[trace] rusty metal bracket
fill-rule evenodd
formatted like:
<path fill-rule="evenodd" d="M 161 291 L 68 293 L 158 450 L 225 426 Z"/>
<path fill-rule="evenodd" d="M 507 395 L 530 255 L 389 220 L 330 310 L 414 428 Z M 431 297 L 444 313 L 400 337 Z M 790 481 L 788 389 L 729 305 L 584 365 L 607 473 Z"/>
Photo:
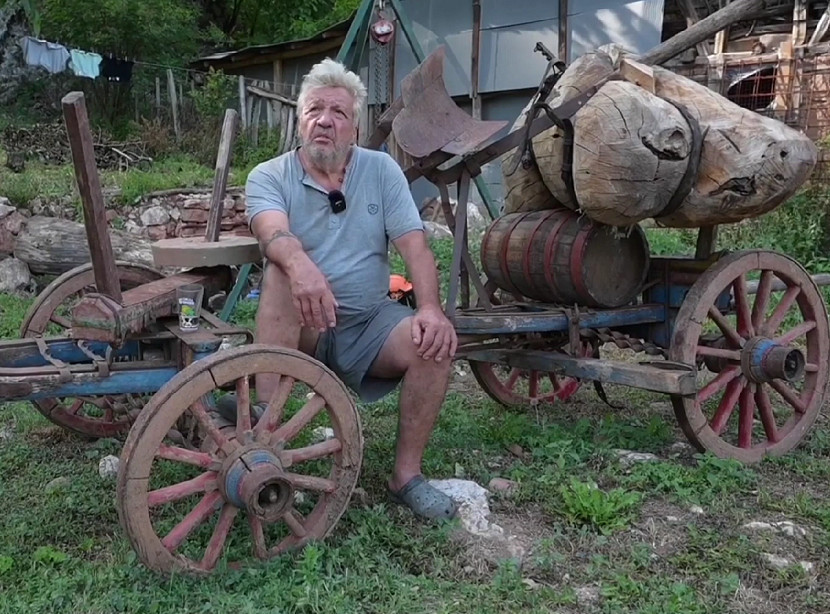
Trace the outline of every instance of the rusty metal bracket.
<path fill-rule="evenodd" d="M 86 356 L 92 360 L 96 367 L 101 378 L 110 376 L 110 368 L 113 355 L 112 346 L 108 346 L 106 352 L 106 356 L 101 356 L 92 351 L 84 340 L 79 340 L 76 345 Z"/>
<path fill-rule="evenodd" d="M 58 383 L 68 383 L 72 378 L 69 366 L 64 362 L 52 356 L 51 351 L 45 340 L 42 336 L 36 336 L 35 339 L 41 357 L 58 369 L 59 372 Z"/>

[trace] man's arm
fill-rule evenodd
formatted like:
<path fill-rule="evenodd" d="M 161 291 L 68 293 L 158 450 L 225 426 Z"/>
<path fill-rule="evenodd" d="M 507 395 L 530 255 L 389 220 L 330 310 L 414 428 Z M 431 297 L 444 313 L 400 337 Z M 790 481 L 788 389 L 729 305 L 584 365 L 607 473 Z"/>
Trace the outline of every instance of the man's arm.
<path fill-rule="evenodd" d="M 305 252 L 299 239 L 290 232 L 288 217 L 283 211 L 269 210 L 258 213 L 251 222 L 251 229 L 259 243 L 262 254 L 266 259 L 282 269 L 290 280 L 292 297 L 303 326 L 313 327 L 322 332 L 327 326 L 333 327 L 336 322 L 335 312 L 337 305 L 326 278 Z"/>
<path fill-rule="evenodd" d="M 406 233 L 393 241 L 395 247 L 401 255 L 405 263 L 413 285 L 417 304 L 417 312 L 413 319 L 412 332 L 413 341 L 418 347 L 418 354 L 425 359 L 433 359 L 437 361 L 454 356 L 457 345 L 457 338 L 454 327 L 443 312 L 439 296 L 437 269 L 433 255 L 427 244 L 424 232 L 417 230 Z"/>

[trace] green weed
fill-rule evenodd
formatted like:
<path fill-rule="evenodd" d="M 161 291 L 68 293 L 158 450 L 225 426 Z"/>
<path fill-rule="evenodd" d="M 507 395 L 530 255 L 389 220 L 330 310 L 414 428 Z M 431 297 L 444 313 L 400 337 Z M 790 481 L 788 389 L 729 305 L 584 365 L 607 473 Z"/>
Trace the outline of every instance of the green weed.
<path fill-rule="evenodd" d="M 637 509 L 642 500 L 642 496 L 638 493 L 621 489 L 613 489 L 606 492 L 602 490 L 594 482 L 582 482 L 573 478 L 569 484 L 560 488 L 560 492 L 562 503 L 558 508 L 565 517 L 575 524 L 582 524 L 590 526 L 604 534 L 608 534 L 627 526 L 634 516 Z"/>

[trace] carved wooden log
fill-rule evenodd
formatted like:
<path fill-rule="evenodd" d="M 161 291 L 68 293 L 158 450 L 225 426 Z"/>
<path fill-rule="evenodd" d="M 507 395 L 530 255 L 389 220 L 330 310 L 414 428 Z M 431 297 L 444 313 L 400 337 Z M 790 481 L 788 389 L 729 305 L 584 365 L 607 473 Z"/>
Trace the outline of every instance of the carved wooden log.
<path fill-rule="evenodd" d="M 20 231 L 14 246 L 14 256 L 27 264 L 33 273 L 46 274 L 59 274 L 90 261 L 90 256 L 86 232 L 83 224 L 60 218 L 35 216 L 29 219 Z M 110 229 L 110 235 L 116 259 L 131 262 L 153 266 L 153 259 L 149 241 L 125 232 Z"/>
<path fill-rule="evenodd" d="M 817 160 L 817 149 L 807 137 L 780 122 L 742 108 L 703 86 L 670 71 L 655 67 L 653 71 L 653 93 L 627 82 L 609 81 L 571 118 L 574 124 L 573 177 L 575 201 L 562 174 L 565 153 L 563 133 L 556 128 L 543 132 L 532 141 L 540 174 L 555 198 L 568 207 L 577 208 L 596 221 L 614 225 L 629 225 L 653 216 L 665 226 L 692 227 L 740 221 L 772 210 L 795 192 L 809 176 Z M 600 50 L 583 56 L 567 70 L 548 99 L 552 108 L 586 91 L 619 66 L 619 58 Z M 698 123 L 702 140 L 698 168 L 676 202 L 669 205 L 689 164 L 694 164 L 693 123 Z M 688 120 L 677 107 L 685 109 Z"/>

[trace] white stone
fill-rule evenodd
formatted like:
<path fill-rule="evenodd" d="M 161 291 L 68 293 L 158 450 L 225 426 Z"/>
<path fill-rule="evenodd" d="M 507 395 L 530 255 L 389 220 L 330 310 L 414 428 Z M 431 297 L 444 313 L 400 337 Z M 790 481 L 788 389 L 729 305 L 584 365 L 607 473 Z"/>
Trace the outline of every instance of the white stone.
<path fill-rule="evenodd" d="M 113 479 L 117 476 L 119 468 L 119 458 L 111 454 L 100 459 L 98 467 L 99 476 L 104 479 Z"/>
<path fill-rule="evenodd" d="M 508 496 L 515 493 L 519 489 L 519 484 L 516 482 L 505 478 L 495 477 L 490 480 L 488 487 L 491 492 L 497 492 Z"/>
<path fill-rule="evenodd" d="M 141 223 L 145 226 L 151 226 L 167 224 L 170 220 L 170 215 L 162 206 L 152 206 L 145 210 L 140 216 Z"/>
<path fill-rule="evenodd" d="M 644 462 L 651 462 L 661 460 L 655 454 L 642 452 L 638 452 L 620 449 L 614 451 L 618 455 L 620 463 L 623 467 L 629 467 L 635 463 Z"/>
<path fill-rule="evenodd" d="M 810 573 L 814 571 L 815 565 L 814 563 L 807 561 L 800 561 L 799 564 L 804 570 L 805 572 Z"/>
<path fill-rule="evenodd" d="M 135 234 L 141 234 L 142 228 L 139 224 L 132 220 L 128 220 L 125 224 L 124 229 L 125 232 Z"/>
<path fill-rule="evenodd" d="M 4 198 L 5 197 L 0 197 L 0 219 L 4 218 L 12 213 L 17 210 L 16 207 L 10 205 L 8 199 Z"/>
<path fill-rule="evenodd" d="M 685 442 L 680 441 L 673 443 L 670 447 L 670 452 L 673 454 L 682 454 L 694 452 L 694 448 L 689 444 Z"/>
<path fill-rule="evenodd" d="M 176 207 L 171 207 L 168 213 L 170 217 L 173 221 L 177 221 L 180 219 L 181 215 L 180 210 Z"/>
<path fill-rule="evenodd" d="M 806 529 L 797 525 L 790 521 L 782 521 L 769 523 L 765 522 L 754 521 L 744 524 L 742 528 L 750 530 L 765 531 L 774 531 L 792 537 L 803 537 L 807 535 Z"/>
<path fill-rule="evenodd" d="M 334 430 L 332 428 L 320 426 L 313 429 L 312 432 L 312 437 L 315 442 L 320 442 L 329 440 L 334 438 L 335 436 Z"/>
<path fill-rule="evenodd" d="M 675 523 L 680 521 L 680 518 L 676 516 L 670 515 L 666 517 L 666 521 L 669 522 Z"/>
<path fill-rule="evenodd" d="M 7 293 L 17 293 L 28 292 L 33 289 L 32 277 L 27 264 L 24 262 L 15 258 L 6 258 L 0 262 L 0 292 Z"/>
<path fill-rule="evenodd" d="M 587 586 L 577 587 L 574 590 L 578 604 L 583 606 L 595 604 L 599 601 L 601 594 L 599 587 Z"/>
<path fill-rule="evenodd" d="M 304 493 L 300 491 L 295 491 L 294 494 L 294 504 L 297 506 L 301 505 L 304 503 L 305 499 Z"/>
<path fill-rule="evenodd" d="M 698 515 L 702 515 L 705 513 L 703 509 L 703 508 L 698 505 L 692 505 L 689 509 L 690 513 Z"/>
<path fill-rule="evenodd" d="M 464 529 L 474 535 L 492 538 L 500 538 L 504 536 L 504 529 L 496 524 L 489 521 L 490 510 L 488 500 L 488 490 L 473 481 L 456 479 L 448 479 L 446 480 L 430 480 L 429 484 L 450 497 L 459 505 L 458 516 Z"/>
<path fill-rule="evenodd" d="M 761 557 L 768 565 L 774 569 L 779 570 L 783 570 L 789 567 L 791 564 L 789 560 L 783 557 L 774 554 L 768 553 L 761 553 Z"/>
<path fill-rule="evenodd" d="M 426 235 L 428 238 L 439 239 L 452 238 L 453 236 L 449 228 L 445 225 L 439 223 L 428 221 L 423 222 Z"/>
<path fill-rule="evenodd" d="M 6 441 L 11 440 L 14 434 L 14 429 L 12 425 L 9 425 L 0 427 L 0 444 Z"/>
<path fill-rule="evenodd" d="M 69 478 L 64 476 L 60 476 L 48 482 L 44 488 L 44 492 L 47 494 L 52 494 L 61 490 L 62 490 L 71 483 Z"/>

